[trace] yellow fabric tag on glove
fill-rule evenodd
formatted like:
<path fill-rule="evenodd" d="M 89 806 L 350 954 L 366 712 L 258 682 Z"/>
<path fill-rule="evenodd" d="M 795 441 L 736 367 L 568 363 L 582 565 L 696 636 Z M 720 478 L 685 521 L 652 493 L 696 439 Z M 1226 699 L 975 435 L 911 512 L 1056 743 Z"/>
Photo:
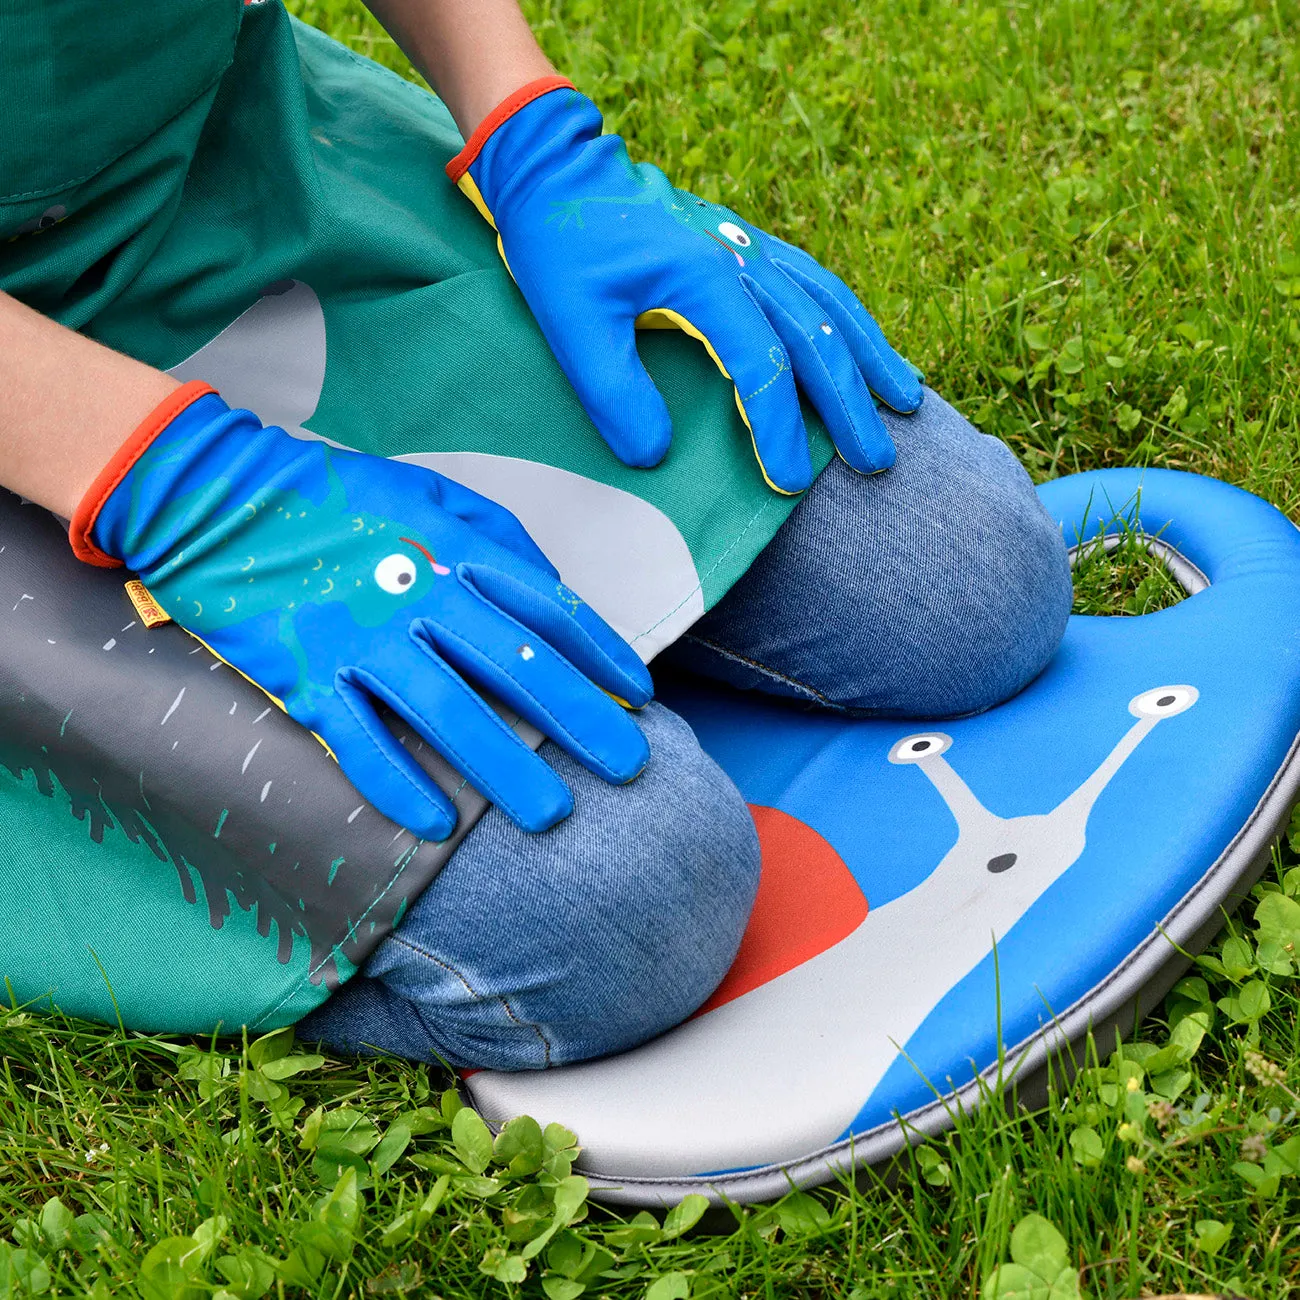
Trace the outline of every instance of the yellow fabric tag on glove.
<path fill-rule="evenodd" d="M 138 580 L 130 580 L 125 585 L 125 590 L 140 619 L 147 629 L 171 622 L 171 616 L 162 609 L 149 592 L 143 583 Z"/>

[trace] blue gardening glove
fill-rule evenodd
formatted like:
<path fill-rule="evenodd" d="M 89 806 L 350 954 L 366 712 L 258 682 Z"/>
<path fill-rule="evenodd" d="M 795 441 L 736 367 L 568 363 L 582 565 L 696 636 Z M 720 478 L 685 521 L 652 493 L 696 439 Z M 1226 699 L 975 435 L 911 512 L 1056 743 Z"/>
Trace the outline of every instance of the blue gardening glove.
<path fill-rule="evenodd" d="M 428 469 L 299 440 L 225 404 L 207 385 L 189 384 L 162 404 L 119 452 L 84 499 L 71 525 L 74 551 L 93 564 L 125 564 L 139 573 L 162 609 L 319 735 L 363 797 L 387 816 L 425 838 L 445 838 L 456 824 L 453 806 L 383 724 L 378 708 L 385 704 L 524 830 L 545 830 L 572 811 L 571 794 L 555 772 L 510 729 L 470 685 L 488 689 L 604 780 L 620 784 L 636 776 L 649 759 L 640 727 L 616 700 L 642 706 L 653 694 L 648 672 L 625 642 L 569 590 L 512 513 Z"/>
<path fill-rule="evenodd" d="M 859 472 L 874 473 L 893 464 L 894 449 L 870 393 L 901 413 L 915 410 L 922 401 L 921 383 L 850 290 L 806 253 L 748 224 L 730 210 L 673 187 L 655 166 L 631 163 L 621 137 L 601 134 L 602 120 L 596 106 L 562 78 L 552 77 L 527 85 L 491 113 L 446 171 L 497 229 L 502 256 L 586 410 L 613 451 L 628 465 L 651 466 L 663 459 L 672 437 L 669 410 L 638 358 L 634 327 L 678 326 L 700 340 L 733 385 L 768 485 L 787 494 L 810 486 L 813 471 L 795 381 L 822 417 L 842 457 Z"/>

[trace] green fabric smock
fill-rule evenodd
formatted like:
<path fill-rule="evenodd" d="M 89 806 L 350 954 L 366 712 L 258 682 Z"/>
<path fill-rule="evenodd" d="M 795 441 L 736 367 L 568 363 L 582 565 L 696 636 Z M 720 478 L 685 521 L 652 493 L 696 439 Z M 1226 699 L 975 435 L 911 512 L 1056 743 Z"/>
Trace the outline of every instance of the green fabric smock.
<path fill-rule="evenodd" d="M 442 171 L 463 143 L 447 109 L 433 96 L 289 17 L 277 1 L 171 0 L 165 5 L 49 0 L 0 12 L 6 94 L 0 102 L 0 287 L 43 313 L 150 364 L 215 384 L 227 400 L 302 435 L 430 465 L 512 508 L 578 591 L 649 660 L 727 591 L 794 507 L 764 484 L 729 384 L 698 343 L 674 331 L 643 332 L 640 350 L 673 415 L 676 436 L 666 461 L 653 471 L 623 467 L 596 432 L 552 357 L 498 255 L 494 233 Z M 170 739 L 131 766 L 115 750 L 112 713 L 35 690 L 6 658 L 0 633 L 0 823 L 10 849 L 0 858 L 0 971 L 20 1000 L 53 997 L 65 1010 L 153 1029 L 283 1025 L 300 1017 L 354 970 L 446 859 L 447 846 L 408 846 L 382 863 L 309 836 L 285 868 L 293 826 L 269 836 L 264 784 L 190 757 L 194 834 L 169 831 L 147 791 L 166 785 Z M 12 624 L 37 641 L 41 601 L 19 596 Z M 220 729 L 190 702 L 165 722 Z M 817 469 L 831 457 L 830 443 L 809 411 Z M 233 850 L 239 825 L 258 827 L 257 850 Z M 312 754 L 299 784 L 330 778 Z M 152 659 L 131 677 L 147 700 Z M 482 806 L 463 803 L 463 824 Z"/>

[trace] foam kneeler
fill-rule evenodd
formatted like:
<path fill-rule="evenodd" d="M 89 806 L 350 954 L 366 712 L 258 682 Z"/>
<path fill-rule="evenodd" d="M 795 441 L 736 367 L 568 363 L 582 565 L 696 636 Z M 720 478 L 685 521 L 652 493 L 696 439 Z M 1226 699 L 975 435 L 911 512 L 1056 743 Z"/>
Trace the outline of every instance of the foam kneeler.
<path fill-rule="evenodd" d="M 655 1042 L 616 1058 L 539 1074 L 472 1074 L 465 1090 L 494 1122 L 522 1112 L 575 1129 L 596 1195 L 629 1203 L 659 1204 L 691 1191 L 753 1201 L 891 1156 L 906 1142 L 899 1115 L 918 1133 L 938 1131 L 988 1087 L 1041 1073 L 1052 1051 L 1077 1046 L 1090 1025 L 1109 1036 L 1156 1003 L 1257 875 L 1300 785 L 1300 532 L 1266 502 L 1212 480 L 1165 471 L 1107 471 L 1059 480 L 1040 490 L 1069 537 L 1094 546 L 1140 494 L 1139 524 L 1193 596 L 1168 610 L 1138 618 L 1074 618 L 1055 661 L 1022 695 L 983 716 L 950 722 L 846 721 L 702 684 L 669 688 L 662 698 L 685 715 L 752 804 L 765 855 L 759 899 L 737 963 L 700 1015 Z M 414 840 L 363 802 L 314 739 L 175 625 L 145 630 L 115 574 L 77 563 L 53 518 L 0 492 L 0 952 L 0 977 L 17 1000 L 153 1032 L 261 1031 L 298 1020 L 358 969 L 456 847 Z M 463 835 L 484 801 L 416 745 L 416 756 L 455 798 Z M 578 527 L 547 549 L 562 573 L 575 572 L 587 543 Z"/>
<path fill-rule="evenodd" d="M 690 1191 L 744 1202 L 767 1198 L 891 1156 L 915 1133 L 936 1133 L 992 1089 L 1042 1072 L 1053 1053 L 1079 1045 L 1089 1027 L 1112 1037 L 1160 999 L 1260 872 L 1300 784 L 1300 531 L 1256 497 L 1210 479 L 1169 471 L 1114 470 L 1072 476 L 1039 489 L 1071 541 L 1097 546 L 1128 517 L 1192 595 L 1171 608 L 1141 617 L 1073 617 L 1060 653 L 1026 692 L 987 714 L 945 723 L 843 720 L 705 686 L 670 688 L 664 702 L 683 713 L 753 806 L 764 853 L 758 903 L 736 964 L 712 1000 L 688 1023 L 631 1053 L 542 1073 L 469 1075 L 467 1094 L 491 1122 L 524 1112 L 572 1127 L 584 1148 L 581 1167 L 602 1198 L 636 1205 L 671 1201 Z"/>

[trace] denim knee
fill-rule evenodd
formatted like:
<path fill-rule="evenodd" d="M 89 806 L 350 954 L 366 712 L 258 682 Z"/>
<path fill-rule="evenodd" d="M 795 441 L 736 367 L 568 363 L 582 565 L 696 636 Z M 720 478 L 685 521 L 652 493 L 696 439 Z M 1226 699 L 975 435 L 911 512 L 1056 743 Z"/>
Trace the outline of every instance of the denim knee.
<path fill-rule="evenodd" d="M 674 1026 L 699 1006 L 717 986 L 735 956 L 757 889 L 760 853 L 752 819 L 738 791 L 676 715 L 654 703 L 638 716 L 652 748 L 650 763 L 639 778 L 623 787 L 607 786 L 549 743 L 541 752 L 573 789 L 575 812 L 551 831 L 534 835 L 521 832 L 494 808 L 485 813 L 438 876 L 356 977 L 302 1024 L 301 1034 L 344 1050 L 376 1048 L 416 1059 L 442 1059 L 452 1065 L 510 1069 L 541 1068 L 622 1050 Z"/>
<path fill-rule="evenodd" d="M 981 711 L 1015 694 L 1043 669 L 1062 638 L 1073 598 L 1066 544 L 1013 453 L 999 440 L 982 434 L 929 389 L 922 407 L 910 417 L 881 411 L 898 451 L 891 470 L 868 479 L 836 460 L 825 470 L 742 580 L 691 631 L 673 656 L 679 664 L 731 682 L 857 715 L 950 717 Z"/>

